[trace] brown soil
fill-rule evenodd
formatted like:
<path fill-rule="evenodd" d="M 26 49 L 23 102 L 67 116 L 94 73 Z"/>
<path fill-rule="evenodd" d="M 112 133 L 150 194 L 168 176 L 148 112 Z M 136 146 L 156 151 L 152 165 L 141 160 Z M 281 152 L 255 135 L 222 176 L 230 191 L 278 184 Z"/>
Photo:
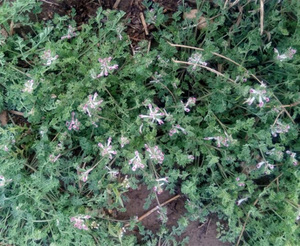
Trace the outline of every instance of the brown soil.
<path fill-rule="evenodd" d="M 52 19 L 55 13 L 61 15 L 71 15 L 71 10 L 73 7 L 76 11 L 75 21 L 79 27 L 82 23 L 86 23 L 90 17 L 95 16 L 96 12 L 99 7 L 103 7 L 105 9 L 115 9 L 124 11 L 126 13 L 125 20 L 130 19 L 130 23 L 126 24 L 127 29 L 126 31 L 130 38 L 134 43 L 146 39 L 151 39 L 150 35 L 146 35 L 144 27 L 142 23 L 141 16 L 140 14 L 144 12 L 147 9 L 142 5 L 143 0 L 121 0 L 118 5 L 115 5 L 118 0 L 80 0 L 82 1 L 74 0 L 66 0 L 62 1 L 58 0 L 48 0 L 43 2 L 42 6 L 43 12 L 39 15 L 39 19 L 45 20 Z M 166 14 L 171 14 L 177 11 L 178 4 L 182 1 L 174 0 L 152 0 L 162 6 L 164 10 L 162 11 Z M 154 29 L 154 25 L 150 25 L 146 28 L 150 31 Z"/>
<path fill-rule="evenodd" d="M 210 215 L 204 224 L 201 224 L 197 221 L 190 221 L 190 223 L 182 235 L 176 237 L 176 242 L 181 242 L 184 238 L 189 237 L 189 242 L 186 246 L 224 246 L 231 245 L 220 242 L 216 237 L 217 233 L 216 228 L 217 217 L 214 215 Z M 158 205 L 156 199 L 153 199 L 148 210 L 144 210 L 144 205 L 149 195 L 154 192 L 147 189 L 146 185 L 142 185 L 136 190 L 131 190 L 124 194 L 128 199 L 124 204 L 127 212 L 119 213 L 115 216 L 119 220 L 126 220 L 136 218 L 143 218 L 144 215 Z M 184 206 L 186 200 L 183 195 L 163 206 L 167 209 L 167 220 L 166 225 L 170 230 L 173 226 L 178 227 L 177 221 L 187 212 Z M 158 210 L 156 210 L 141 220 L 141 224 L 148 230 L 152 231 L 153 233 L 158 232 L 162 224 Z M 158 196 L 159 203 L 161 204 L 176 196 L 177 195 L 172 195 L 167 191 L 165 191 Z M 138 238 L 138 242 L 142 244 L 142 237 L 139 233 L 138 227 L 136 227 L 131 231 L 127 230 L 126 234 L 133 234 Z"/>

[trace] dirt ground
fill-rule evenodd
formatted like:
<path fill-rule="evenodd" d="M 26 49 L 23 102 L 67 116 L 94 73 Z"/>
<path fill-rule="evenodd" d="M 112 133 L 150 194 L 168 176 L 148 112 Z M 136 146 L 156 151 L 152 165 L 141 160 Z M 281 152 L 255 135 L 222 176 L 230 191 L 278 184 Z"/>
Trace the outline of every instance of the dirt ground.
<path fill-rule="evenodd" d="M 189 237 L 189 242 L 186 246 L 229 246 L 230 244 L 223 243 L 216 238 L 217 232 L 216 222 L 218 221 L 216 215 L 211 215 L 203 225 L 197 221 L 191 221 L 182 235 L 177 237 L 177 242 L 181 242 L 184 238 Z M 156 199 L 153 200 L 148 210 L 144 210 L 143 207 L 147 198 L 152 191 L 148 190 L 146 186 L 144 185 L 135 190 L 131 190 L 124 194 L 129 199 L 125 203 L 126 212 L 116 214 L 116 218 L 120 220 L 125 220 L 136 217 L 140 218 L 146 214 L 158 205 Z M 177 221 L 187 212 L 184 206 L 185 202 L 184 196 L 180 196 L 180 197 L 168 203 L 164 206 L 167 210 L 167 220 L 166 224 L 168 228 L 172 229 L 172 226 L 178 226 Z M 141 220 L 142 225 L 148 230 L 153 232 L 157 232 L 162 224 L 158 210 L 156 210 Z M 161 204 L 177 196 L 176 195 L 172 195 L 167 191 L 165 191 L 158 196 L 158 199 Z M 126 233 L 135 235 L 141 244 L 142 241 L 137 226 L 131 231 L 127 231 Z"/>

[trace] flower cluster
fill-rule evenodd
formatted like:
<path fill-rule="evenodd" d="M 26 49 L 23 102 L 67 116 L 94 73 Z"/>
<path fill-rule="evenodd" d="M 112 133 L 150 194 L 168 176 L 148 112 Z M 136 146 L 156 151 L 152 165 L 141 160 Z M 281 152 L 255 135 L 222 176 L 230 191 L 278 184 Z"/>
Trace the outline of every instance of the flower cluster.
<path fill-rule="evenodd" d="M 145 167 L 143 163 L 142 162 L 141 157 L 140 159 L 139 152 L 137 151 L 135 151 L 135 157 L 129 160 L 129 163 L 130 165 L 133 164 L 132 167 L 132 171 L 136 171 L 137 168 L 139 168 L 143 169 Z"/>
<path fill-rule="evenodd" d="M 292 49 L 291 46 L 285 53 L 280 55 L 279 52 L 275 47 L 274 50 L 275 54 L 276 52 L 276 59 L 280 61 L 281 62 L 288 59 L 292 59 L 295 53 L 296 53 L 296 49 Z"/>
<path fill-rule="evenodd" d="M 90 219 L 92 217 L 88 215 L 82 216 L 84 215 L 79 215 L 77 216 L 71 217 L 70 220 L 72 222 L 74 222 L 74 227 L 80 230 L 88 230 L 88 226 L 85 224 L 84 223 L 86 219 Z"/>
<path fill-rule="evenodd" d="M 163 191 L 162 186 L 166 183 L 168 183 L 168 177 L 163 178 L 157 179 L 156 178 L 157 185 L 154 186 L 153 189 L 156 193 L 157 191 L 157 194 L 161 194 Z"/>
<path fill-rule="evenodd" d="M 153 76 L 151 77 L 154 79 L 149 82 L 152 83 L 157 83 L 161 82 L 161 81 L 163 77 L 162 75 L 156 72 L 155 72 Z"/>
<path fill-rule="evenodd" d="M 139 115 L 139 117 L 143 119 L 147 118 L 145 119 L 149 119 L 153 120 L 150 122 L 154 123 L 156 121 L 159 125 L 164 124 L 164 122 L 161 118 L 165 116 L 166 115 L 162 112 L 161 111 L 158 107 L 153 108 L 152 104 L 148 104 L 149 111 L 150 111 L 149 115 Z"/>
<path fill-rule="evenodd" d="M 6 180 L 4 176 L 0 175 L 0 187 L 6 186 L 5 185 L 6 183 L 10 181 L 11 181 L 11 179 L 7 180 Z"/>
<path fill-rule="evenodd" d="M 162 164 L 162 163 L 164 159 L 164 153 L 160 150 L 158 146 L 150 147 L 146 144 L 145 145 L 146 150 L 149 154 L 150 159 L 152 159 L 156 161 L 160 164 Z"/>
<path fill-rule="evenodd" d="M 244 102 L 247 103 L 248 105 L 252 105 L 252 104 L 256 99 L 259 102 L 258 107 L 263 107 L 265 103 L 269 102 L 270 99 L 266 95 L 265 85 L 264 84 L 260 86 L 264 88 L 262 89 L 256 90 L 252 88 L 251 88 L 249 92 L 250 92 L 250 97 Z"/>
<path fill-rule="evenodd" d="M 282 122 L 278 120 L 275 125 L 272 125 L 271 128 L 271 132 L 272 136 L 276 137 L 279 134 L 283 133 L 287 133 L 289 130 L 290 128 L 291 127 L 287 124 L 280 123 Z"/>
<path fill-rule="evenodd" d="M 76 113 L 72 112 L 72 118 L 70 122 L 68 121 L 67 120 L 66 125 L 70 131 L 73 130 L 78 131 L 79 129 L 80 123 L 77 118 L 76 120 L 75 118 L 75 114 Z"/>
<path fill-rule="evenodd" d="M 97 78 L 105 76 L 108 76 L 108 72 L 112 70 L 114 70 L 118 68 L 118 65 L 117 64 L 113 65 L 109 65 L 110 61 L 111 63 L 112 57 L 107 57 L 109 58 L 102 58 L 104 59 L 99 58 L 98 60 L 100 64 L 100 68 L 101 72 L 97 75 Z"/>
<path fill-rule="evenodd" d="M 111 179 L 116 179 L 119 173 L 119 171 L 110 169 L 107 165 L 106 168 L 106 169 L 110 170 L 108 172 L 110 175 Z"/>
<path fill-rule="evenodd" d="M 178 130 L 182 131 L 184 134 L 187 134 L 186 130 L 179 125 L 178 124 L 174 126 L 172 126 L 172 128 L 169 132 L 169 136 L 173 136 L 174 134 L 180 132 Z"/>
<path fill-rule="evenodd" d="M 58 55 L 52 56 L 51 54 L 51 50 L 46 50 L 41 57 L 42 60 L 44 60 L 44 65 L 50 66 L 54 60 L 55 61 L 58 57 Z"/>
<path fill-rule="evenodd" d="M 34 80 L 27 80 L 29 81 L 25 82 L 24 86 L 25 88 L 21 91 L 25 92 L 32 93 L 34 84 Z"/>
<path fill-rule="evenodd" d="M 126 144 L 129 144 L 129 139 L 127 137 L 123 137 L 123 135 L 120 139 L 120 144 L 122 149 Z"/>
<path fill-rule="evenodd" d="M 190 108 L 187 107 L 194 106 L 196 102 L 196 98 L 195 97 L 191 97 L 187 99 L 189 100 L 184 104 L 182 100 L 181 102 L 184 108 L 185 113 L 186 112 L 190 112 Z"/>
<path fill-rule="evenodd" d="M 82 172 L 79 178 L 81 181 L 85 182 L 89 179 L 88 178 L 89 173 L 94 169 L 92 168 L 89 169 L 84 172 Z"/>
<path fill-rule="evenodd" d="M 89 95 L 88 98 L 87 102 L 83 105 L 83 111 L 89 115 L 89 117 L 92 117 L 91 111 L 94 110 L 99 110 L 100 112 L 101 108 L 98 106 L 104 101 L 102 100 L 96 101 L 98 95 L 95 91 L 94 95 Z"/>
<path fill-rule="evenodd" d="M 286 151 L 286 152 L 290 157 L 294 166 L 297 166 L 298 164 L 298 162 L 296 158 L 296 153 L 292 152 L 289 150 Z"/>
<path fill-rule="evenodd" d="M 217 143 L 217 147 L 219 147 L 223 146 L 228 147 L 229 145 L 230 140 L 229 137 L 218 136 L 216 137 L 205 137 L 204 140 L 215 140 Z"/>
<path fill-rule="evenodd" d="M 67 35 L 61 37 L 61 40 L 66 39 L 71 39 L 73 37 L 77 36 L 77 32 L 76 34 L 75 31 L 76 29 L 74 28 L 70 25 L 69 25 L 67 33 Z"/>
<path fill-rule="evenodd" d="M 237 183 L 238 181 L 237 185 L 241 187 L 245 186 L 245 183 L 244 182 L 240 182 L 240 178 L 238 176 L 236 179 Z"/>
<path fill-rule="evenodd" d="M 267 155 L 270 155 L 276 158 L 277 160 L 281 160 L 283 157 L 283 152 L 281 151 L 279 151 L 274 148 L 266 152 Z"/>
<path fill-rule="evenodd" d="M 194 53 L 190 58 L 189 56 L 188 62 L 193 64 L 193 65 L 192 69 L 195 70 L 197 66 L 198 65 L 207 66 L 207 64 L 204 60 L 203 62 L 203 57 L 201 53 L 198 52 Z"/>
<path fill-rule="evenodd" d="M 258 169 L 260 169 L 263 165 L 264 167 L 264 173 L 266 174 L 270 174 L 270 171 L 274 169 L 274 165 L 270 164 L 266 161 L 262 161 L 260 162 L 256 165 L 257 170 Z"/>
<path fill-rule="evenodd" d="M 117 153 L 117 151 L 112 150 L 111 141 L 112 140 L 110 136 L 107 141 L 107 143 L 105 147 L 102 143 L 98 143 L 98 146 L 102 149 L 101 154 L 103 156 L 104 156 L 108 155 L 110 160 L 111 159 L 114 157 L 111 155 L 116 155 Z"/>

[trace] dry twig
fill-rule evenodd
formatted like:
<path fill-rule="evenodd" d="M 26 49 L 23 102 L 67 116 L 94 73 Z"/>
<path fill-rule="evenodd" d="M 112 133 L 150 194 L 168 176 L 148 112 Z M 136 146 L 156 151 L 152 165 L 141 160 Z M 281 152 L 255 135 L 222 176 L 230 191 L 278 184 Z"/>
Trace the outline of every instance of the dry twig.
<path fill-rule="evenodd" d="M 190 65 L 197 66 L 203 68 L 220 76 L 225 78 L 230 81 L 230 82 L 235 83 L 235 81 L 229 78 L 228 78 L 223 74 L 213 69 L 206 66 L 200 65 L 201 64 L 196 64 L 189 62 L 181 61 L 173 59 L 171 60 L 176 63 Z"/>
<path fill-rule="evenodd" d="M 140 15 L 140 19 L 141 17 L 142 24 L 144 28 L 145 32 L 146 35 L 150 35 L 149 34 L 147 26 L 144 16 L 144 15 L 141 11 Z"/>
<path fill-rule="evenodd" d="M 146 213 L 145 214 L 138 218 L 138 222 L 142 221 L 144 219 L 157 210 L 161 207 L 162 207 L 175 200 L 179 198 L 180 196 L 181 195 L 177 195 L 172 198 L 163 203 L 162 203 L 160 207 L 158 206 L 157 206 Z M 124 227 L 127 227 L 131 224 L 127 223 Z"/>
<path fill-rule="evenodd" d="M 264 0 L 260 0 L 260 32 L 261 36 L 263 34 L 264 26 Z"/>
<path fill-rule="evenodd" d="M 117 9 L 119 4 L 120 4 L 121 0 L 116 0 L 115 4 L 113 5 L 113 9 Z"/>

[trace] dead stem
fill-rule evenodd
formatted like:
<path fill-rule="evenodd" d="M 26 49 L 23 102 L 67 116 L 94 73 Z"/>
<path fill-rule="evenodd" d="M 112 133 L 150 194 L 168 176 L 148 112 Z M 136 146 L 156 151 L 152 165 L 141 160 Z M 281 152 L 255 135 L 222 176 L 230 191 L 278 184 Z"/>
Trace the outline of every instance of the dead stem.
<path fill-rule="evenodd" d="M 142 24 L 144 28 L 145 34 L 148 35 L 149 35 L 149 34 L 146 22 L 144 16 L 144 15 L 141 11 L 140 15 L 140 19 L 141 17 Z"/>
<path fill-rule="evenodd" d="M 172 61 L 176 63 L 190 65 L 197 66 L 203 68 L 220 76 L 225 78 L 230 81 L 230 82 L 235 83 L 235 81 L 229 78 L 228 78 L 223 74 L 213 69 L 206 66 L 201 65 L 192 63 L 190 62 L 188 62 L 176 60 L 172 58 Z"/>
<path fill-rule="evenodd" d="M 160 208 L 159 206 L 157 206 L 155 207 L 140 217 L 138 218 L 138 222 L 142 221 L 144 219 Z M 180 196 L 181 198 L 181 195 L 177 195 L 172 198 L 161 204 L 161 207 L 162 207 L 175 200 L 179 198 Z M 127 223 L 124 227 L 127 227 L 131 224 Z"/>
<path fill-rule="evenodd" d="M 264 30 L 264 0 L 260 0 L 260 35 L 262 35 Z"/>
<path fill-rule="evenodd" d="M 238 66 L 243 69 L 247 72 L 248 72 L 250 76 L 251 76 L 261 84 L 263 84 L 264 83 L 260 81 L 255 75 L 251 73 L 244 67 L 238 63 L 231 59 L 218 53 L 212 52 L 213 55 L 217 56 L 226 60 Z M 204 49 L 191 46 L 176 44 L 171 43 L 167 41 L 169 45 L 170 45 L 174 47 L 179 47 L 191 49 L 203 51 L 205 51 Z"/>

